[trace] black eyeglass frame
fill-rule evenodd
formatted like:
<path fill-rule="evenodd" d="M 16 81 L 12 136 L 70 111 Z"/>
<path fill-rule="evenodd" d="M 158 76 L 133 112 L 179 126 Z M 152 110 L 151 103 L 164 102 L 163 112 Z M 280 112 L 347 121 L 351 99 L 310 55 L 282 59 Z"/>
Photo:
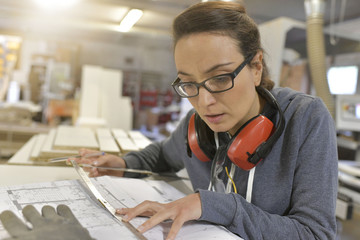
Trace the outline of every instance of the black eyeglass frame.
<path fill-rule="evenodd" d="M 172 84 L 171 84 L 175 91 L 180 97 L 185 98 L 190 98 L 198 96 L 199 92 L 199 89 L 201 86 L 205 88 L 208 92 L 213 93 L 219 93 L 227 91 L 233 88 L 234 84 L 234 80 L 241 71 L 246 65 L 250 63 L 250 61 L 254 58 L 255 54 L 250 54 L 233 72 L 219 75 L 209 78 L 205 80 L 200 83 L 192 82 L 180 82 L 181 80 L 178 76 Z M 224 76 L 230 76 L 232 81 L 232 83 L 230 87 L 226 89 L 217 91 L 214 91 L 208 88 L 205 84 L 206 82 L 215 78 L 221 77 Z M 197 92 L 195 95 L 187 96 L 180 93 L 177 89 L 179 86 L 187 84 L 185 85 L 191 84 L 197 87 Z"/>

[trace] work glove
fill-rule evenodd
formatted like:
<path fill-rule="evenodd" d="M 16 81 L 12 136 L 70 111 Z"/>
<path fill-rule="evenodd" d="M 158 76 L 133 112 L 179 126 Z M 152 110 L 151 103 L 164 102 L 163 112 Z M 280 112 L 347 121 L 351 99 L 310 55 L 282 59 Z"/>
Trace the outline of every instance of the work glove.
<path fill-rule="evenodd" d="M 57 213 L 54 208 L 50 206 L 44 206 L 42 209 L 42 215 L 31 205 L 27 205 L 22 212 L 24 216 L 32 225 L 32 229 L 28 228 L 14 213 L 8 210 L 5 211 L 0 214 L 0 219 L 4 227 L 9 233 L 11 237 L 4 240 L 44 240 L 42 239 L 51 240 L 94 240 L 90 235 L 87 229 L 83 228 L 73 214 L 69 207 L 65 205 L 57 205 Z"/>

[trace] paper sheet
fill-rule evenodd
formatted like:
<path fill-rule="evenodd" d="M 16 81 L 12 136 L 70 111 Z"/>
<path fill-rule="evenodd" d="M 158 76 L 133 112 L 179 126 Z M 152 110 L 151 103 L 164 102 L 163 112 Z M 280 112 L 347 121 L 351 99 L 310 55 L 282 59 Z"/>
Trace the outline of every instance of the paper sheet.
<path fill-rule="evenodd" d="M 104 239 L 108 240 L 117 239 L 137 239 L 125 226 L 119 224 L 97 201 L 92 198 L 87 189 L 79 180 L 67 180 L 65 181 L 60 181 L 5 187 L 0 187 L 0 212 L 7 210 L 11 210 L 15 212 L 22 218 L 21 209 L 29 204 L 34 205 L 39 211 L 45 205 L 50 205 L 55 207 L 59 204 L 65 204 L 69 206 L 82 225 L 88 229 L 92 237 L 99 239 Z M 104 198 L 115 208 L 128 207 L 133 207 L 145 200 L 150 200 L 164 203 L 173 201 L 184 196 L 182 193 L 168 184 L 162 181 L 106 177 L 93 178 L 92 181 Z M 176 239 L 192 240 L 193 239 L 242 239 L 219 226 L 193 221 L 185 224 L 180 231 Z M 159 225 L 146 232 L 144 236 L 151 240 L 165 239 L 166 236 L 171 226 L 171 222 L 167 222 Z M 136 218 L 130 222 L 136 227 L 145 221 L 147 218 Z M 0 223 L 0 240 L 9 236 Z"/>

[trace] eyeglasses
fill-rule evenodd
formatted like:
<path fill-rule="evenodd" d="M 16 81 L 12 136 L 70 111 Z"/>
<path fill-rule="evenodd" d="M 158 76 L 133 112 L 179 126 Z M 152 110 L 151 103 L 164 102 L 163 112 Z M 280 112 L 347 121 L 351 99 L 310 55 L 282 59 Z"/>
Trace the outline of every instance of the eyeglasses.
<path fill-rule="evenodd" d="M 240 72 L 253 58 L 256 54 L 252 54 L 245 59 L 233 72 L 212 77 L 212 78 L 207 79 L 200 83 L 192 82 L 181 82 L 181 79 L 178 77 L 172 84 L 172 86 L 176 92 L 180 97 L 187 98 L 196 97 L 199 93 L 199 88 L 202 86 L 211 93 L 217 93 L 224 92 L 233 88 L 234 84 L 234 80 Z"/>

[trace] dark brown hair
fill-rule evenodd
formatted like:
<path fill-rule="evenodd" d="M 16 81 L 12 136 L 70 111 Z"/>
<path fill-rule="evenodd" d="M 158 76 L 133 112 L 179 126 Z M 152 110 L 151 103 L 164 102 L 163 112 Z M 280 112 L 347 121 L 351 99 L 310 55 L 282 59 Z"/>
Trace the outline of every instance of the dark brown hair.
<path fill-rule="evenodd" d="M 245 58 L 259 51 L 263 51 L 261 45 L 260 34 L 256 24 L 246 13 L 245 7 L 242 4 L 233 2 L 218 2 L 204 2 L 196 4 L 187 9 L 175 18 L 173 25 L 173 34 L 174 48 L 179 40 L 180 39 L 185 36 L 196 33 L 209 32 L 228 36 L 234 39 L 238 44 L 239 50 Z M 274 87 L 274 81 L 270 80 L 268 70 L 265 62 L 263 58 L 262 62 L 263 66 L 263 71 L 260 86 L 264 87 L 270 90 Z"/>

